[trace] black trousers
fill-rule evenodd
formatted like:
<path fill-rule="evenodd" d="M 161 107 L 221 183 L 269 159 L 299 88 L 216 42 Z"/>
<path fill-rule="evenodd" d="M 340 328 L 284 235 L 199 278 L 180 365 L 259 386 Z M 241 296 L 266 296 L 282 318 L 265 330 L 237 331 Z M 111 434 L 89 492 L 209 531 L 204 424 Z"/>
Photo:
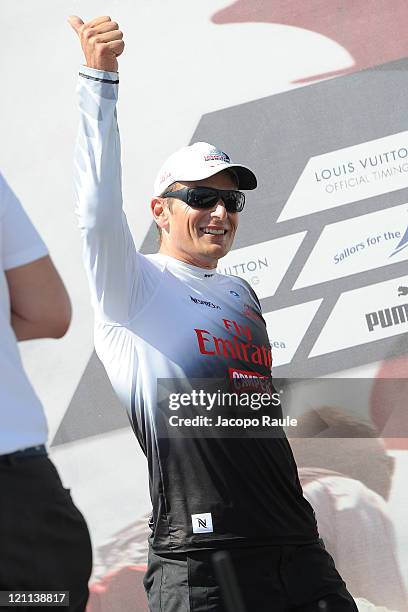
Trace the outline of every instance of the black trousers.
<path fill-rule="evenodd" d="M 85 611 L 88 595 L 88 582 L 92 567 L 92 550 L 88 529 L 81 513 L 75 506 L 68 490 L 64 489 L 56 469 L 47 456 L 20 456 L 16 453 L 8 456 L 0 456 L 0 590 L 66 590 L 70 592 L 70 606 L 58 609 L 79 612 Z M 33 607 L 1 607 L 0 610 L 31 610 Z M 44 609 L 36 606 L 35 610 Z"/>
<path fill-rule="evenodd" d="M 271 546 L 255 548 L 229 549 L 245 609 L 249 612 L 281 612 L 285 611 L 310 612 L 357 612 L 357 607 L 336 569 L 332 558 L 324 548 L 323 542 L 320 540 L 314 544 L 298 546 Z M 150 550 L 148 568 L 144 581 L 150 612 L 226 612 L 212 566 L 212 551 L 202 551 L 183 554 L 157 555 Z"/>

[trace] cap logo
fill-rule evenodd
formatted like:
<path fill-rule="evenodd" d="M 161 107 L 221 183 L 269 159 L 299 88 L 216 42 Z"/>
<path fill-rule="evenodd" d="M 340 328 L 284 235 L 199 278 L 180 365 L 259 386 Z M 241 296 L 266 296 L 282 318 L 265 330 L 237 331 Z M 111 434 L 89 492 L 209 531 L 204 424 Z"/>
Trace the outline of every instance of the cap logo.
<path fill-rule="evenodd" d="M 230 159 L 228 155 L 224 152 L 215 150 L 213 153 L 205 155 L 204 158 L 205 161 L 221 161 L 226 163 L 230 163 Z"/>

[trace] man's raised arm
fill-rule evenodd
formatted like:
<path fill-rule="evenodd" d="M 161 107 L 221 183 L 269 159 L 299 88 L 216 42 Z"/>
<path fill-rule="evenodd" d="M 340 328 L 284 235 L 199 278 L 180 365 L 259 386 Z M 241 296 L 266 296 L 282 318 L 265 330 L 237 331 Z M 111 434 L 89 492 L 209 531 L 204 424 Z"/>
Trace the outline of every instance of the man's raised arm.
<path fill-rule="evenodd" d="M 80 118 L 79 132 L 75 152 L 75 174 L 76 210 L 84 242 L 84 259 L 91 290 L 93 306 L 98 317 L 109 322 L 127 323 L 134 314 L 138 258 L 122 207 L 120 143 L 116 114 L 116 105 L 118 93 L 118 57 L 124 49 L 123 35 L 117 24 L 108 17 L 99 17 L 85 24 L 79 17 L 71 16 L 68 21 L 79 37 L 87 65 L 80 67 L 78 87 Z"/>

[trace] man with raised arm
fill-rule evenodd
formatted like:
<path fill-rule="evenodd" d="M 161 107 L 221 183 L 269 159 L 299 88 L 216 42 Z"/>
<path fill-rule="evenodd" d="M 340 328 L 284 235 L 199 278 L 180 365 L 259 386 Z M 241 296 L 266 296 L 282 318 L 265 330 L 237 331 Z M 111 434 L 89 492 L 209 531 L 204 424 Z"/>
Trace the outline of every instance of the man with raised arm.
<path fill-rule="evenodd" d="M 246 197 L 241 190 L 256 188 L 256 176 L 244 165 L 232 163 L 227 154 L 208 143 L 196 143 L 171 155 L 161 167 L 154 185 L 151 209 L 162 238 L 159 253 L 146 256 L 136 251 L 122 206 L 120 147 L 116 113 L 119 77 L 117 58 L 124 49 L 123 36 L 117 24 L 108 17 L 100 17 L 84 24 L 78 16 L 69 19 L 81 42 L 86 64 L 79 69 L 80 130 L 75 155 L 77 212 L 84 243 L 84 256 L 95 313 L 95 346 L 114 387 L 128 411 L 131 423 L 148 461 L 152 505 L 150 548 L 145 585 L 151 611 L 224 611 L 211 561 L 214 550 L 228 550 L 233 560 L 247 609 L 260 612 L 272 609 L 323 610 L 357 610 L 318 535 L 313 509 L 303 497 L 296 467 L 285 435 L 215 435 L 215 423 L 224 408 L 218 404 L 211 414 L 201 406 L 201 416 L 207 415 L 208 431 L 204 435 L 166 433 L 163 422 L 177 422 L 180 405 L 172 404 L 173 416 L 168 418 L 157 391 L 158 379 L 228 379 L 235 389 L 244 382 L 270 389 L 272 359 L 267 333 L 258 299 L 250 286 L 242 279 L 216 273 L 217 261 L 230 251 Z"/>
<path fill-rule="evenodd" d="M 71 317 L 70 301 L 64 286 L 48 254 L 48 250 L 14 194 L 0 173 L 0 591 L 17 592 L 2 600 L 2 605 L 10 603 L 10 609 L 30 602 L 30 591 L 36 591 L 37 595 L 31 593 L 31 602 L 64 605 L 68 598 L 61 591 L 69 591 L 69 608 L 72 612 L 84 612 L 88 597 L 88 582 L 92 567 L 92 553 L 88 530 L 82 515 L 74 505 L 68 490 L 64 488 L 57 472 L 46 451 L 47 425 L 43 408 L 24 371 L 16 341 L 44 338 L 60 338 L 67 332 Z M 51 595 L 44 591 L 55 591 Z"/>

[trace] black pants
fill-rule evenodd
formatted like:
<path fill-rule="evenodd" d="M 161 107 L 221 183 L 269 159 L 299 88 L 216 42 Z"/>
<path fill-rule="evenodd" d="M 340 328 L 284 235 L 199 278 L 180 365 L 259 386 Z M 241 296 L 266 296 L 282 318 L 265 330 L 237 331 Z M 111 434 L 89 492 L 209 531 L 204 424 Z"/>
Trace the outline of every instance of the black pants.
<path fill-rule="evenodd" d="M 328 554 L 321 540 L 315 544 L 299 546 L 272 546 L 248 549 L 242 548 L 229 550 L 243 601 L 248 612 L 281 612 L 285 611 L 310 612 L 357 612 L 357 607 L 335 567 L 332 557 Z M 144 581 L 150 612 L 226 612 L 214 574 L 211 561 L 212 553 L 207 551 L 159 556 L 150 551 L 148 568 Z"/>
<path fill-rule="evenodd" d="M 47 456 L 20 457 L 16 455 L 0 456 L 0 590 L 66 590 L 70 592 L 70 606 L 58 609 L 79 612 L 84 611 L 88 597 L 88 582 L 92 567 L 92 551 L 88 530 L 82 514 L 75 506 L 68 490 L 64 489 L 56 469 Z M 31 610 L 31 607 L 6 608 L 0 607 L 1 611 L 6 609 Z"/>

